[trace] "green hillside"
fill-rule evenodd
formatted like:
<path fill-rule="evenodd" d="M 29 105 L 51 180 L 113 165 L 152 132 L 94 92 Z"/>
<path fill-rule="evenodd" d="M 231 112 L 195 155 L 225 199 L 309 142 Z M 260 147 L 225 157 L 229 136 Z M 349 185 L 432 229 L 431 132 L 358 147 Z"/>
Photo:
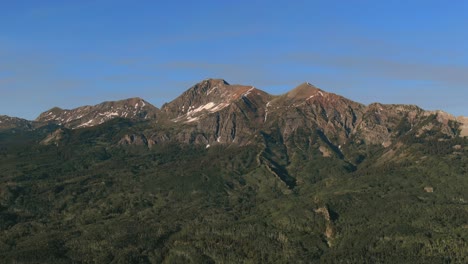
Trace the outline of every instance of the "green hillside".
<path fill-rule="evenodd" d="M 125 146 L 117 144 L 123 135 L 136 131 L 155 130 L 170 133 L 171 127 L 155 127 L 147 123 L 116 119 L 99 126 L 84 129 L 66 130 L 57 144 L 44 145 L 37 143 L 57 128 L 50 126 L 31 131 L 0 131 L 0 257 L 3 263 L 464 263 L 468 262 L 468 140 L 460 138 L 439 140 L 409 137 L 389 149 L 369 145 L 349 144 L 343 147 L 341 154 L 333 152 L 327 158 L 317 148 L 325 143 L 319 132 L 299 131 L 287 141 L 273 131 L 264 131 L 256 137 L 256 144 L 238 146 L 234 144 L 210 146 L 169 142 L 148 147 L 135 145 Z"/>

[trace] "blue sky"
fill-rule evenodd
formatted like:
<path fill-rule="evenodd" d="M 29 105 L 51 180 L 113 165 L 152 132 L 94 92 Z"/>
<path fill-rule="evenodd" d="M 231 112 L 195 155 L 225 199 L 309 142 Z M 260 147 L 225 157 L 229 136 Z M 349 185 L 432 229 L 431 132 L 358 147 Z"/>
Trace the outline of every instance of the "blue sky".
<path fill-rule="evenodd" d="M 59 1 L 14 1 L 0 0 L 0 114 L 34 119 L 42 112 L 54 106 L 69 108 L 138 96 L 158 106 L 173 99 L 192 85 L 206 78 L 222 78 L 231 83 L 253 85 L 272 94 L 281 94 L 306 81 L 326 90 L 366 104 L 373 102 L 416 104 L 428 110 L 440 109 L 456 115 L 468 115 L 468 1 L 360 1 L 356 0 L 344 1 L 281 1 L 242 1 L 114 1 L 101 0 Z"/>

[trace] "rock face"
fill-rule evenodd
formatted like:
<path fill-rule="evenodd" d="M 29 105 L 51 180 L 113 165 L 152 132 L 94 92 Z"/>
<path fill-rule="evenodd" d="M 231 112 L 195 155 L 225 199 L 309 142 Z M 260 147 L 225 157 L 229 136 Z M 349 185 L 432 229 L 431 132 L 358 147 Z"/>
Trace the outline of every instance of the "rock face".
<path fill-rule="evenodd" d="M 140 98 L 132 98 L 124 100 L 118 101 L 104 102 L 100 104 L 92 106 L 84 106 L 69 110 L 62 109 L 55 107 L 39 115 L 39 117 L 35 120 L 38 122 L 50 122 L 58 124 L 68 128 L 74 129 L 78 128 L 89 127 L 101 124 L 117 117 L 137 120 L 152 119 L 156 118 L 159 114 L 159 109 L 144 100 Z"/>
<path fill-rule="evenodd" d="M 465 117 L 461 116 L 456 119 L 460 124 L 460 136 L 467 137 L 468 137 L 468 117 Z"/>
<path fill-rule="evenodd" d="M 118 144 L 121 145 L 127 145 L 127 146 L 131 145 L 142 146 L 147 146 L 149 149 L 155 142 L 151 139 L 147 139 L 145 135 L 141 134 L 133 134 L 129 135 L 127 134 L 120 140 Z"/>
<path fill-rule="evenodd" d="M 279 119 L 282 126 L 282 136 L 286 139 L 297 132 L 298 130 L 312 132 L 317 131 L 329 140 L 334 139 L 340 144 L 346 141 L 356 128 L 359 120 L 363 114 L 365 106 L 332 93 L 325 92 L 308 83 L 303 83 L 291 91 L 274 99 L 269 105 L 268 112 L 268 119 L 272 122 Z"/>
<path fill-rule="evenodd" d="M 54 144 L 58 146 L 59 145 L 61 140 L 64 138 L 64 134 L 65 134 L 64 130 L 60 128 L 51 133 L 45 138 L 39 144 L 46 145 Z"/>

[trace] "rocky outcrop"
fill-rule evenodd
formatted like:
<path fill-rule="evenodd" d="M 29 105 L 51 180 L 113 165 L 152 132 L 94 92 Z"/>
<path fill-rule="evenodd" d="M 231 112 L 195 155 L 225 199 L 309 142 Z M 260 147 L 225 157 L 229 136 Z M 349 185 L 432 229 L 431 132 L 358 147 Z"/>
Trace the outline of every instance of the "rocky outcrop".
<path fill-rule="evenodd" d="M 155 141 L 151 139 L 147 139 L 147 138 L 145 135 L 141 134 L 127 134 L 117 143 L 120 145 L 124 145 L 128 146 L 132 145 L 139 146 L 145 146 L 149 148 L 151 148 L 155 143 Z"/>
<path fill-rule="evenodd" d="M 61 140 L 64 138 L 65 132 L 64 130 L 60 128 L 51 133 L 45 138 L 40 142 L 40 144 L 45 145 L 49 145 L 53 144 L 57 146 L 59 145 Z"/>
<path fill-rule="evenodd" d="M 461 116 L 455 119 L 457 120 L 455 121 L 459 122 L 460 126 L 460 136 L 464 137 L 468 137 L 468 117 L 465 117 Z"/>
<path fill-rule="evenodd" d="M 334 228 L 333 227 L 333 223 L 334 219 L 331 216 L 331 214 L 329 210 L 326 206 L 322 206 L 324 207 L 320 207 L 314 210 L 315 213 L 323 215 L 324 218 L 326 223 L 325 230 L 323 234 L 325 236 L 327 243 L 329 247 L 332 247 L 332 241 L 335 234 Z"/>

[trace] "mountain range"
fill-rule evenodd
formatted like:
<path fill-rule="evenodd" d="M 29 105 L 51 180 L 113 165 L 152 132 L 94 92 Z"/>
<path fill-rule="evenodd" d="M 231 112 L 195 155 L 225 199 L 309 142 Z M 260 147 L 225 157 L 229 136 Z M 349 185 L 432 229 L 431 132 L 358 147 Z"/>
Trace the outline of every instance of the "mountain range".
<path fill-rule="evenodd" d="M 71 262 L 114 263 L 315 263 L 462 263 L 468 260 L 468 198 L 466 190 L 468 186 L 468 117 L 455 117 L 442 111 L 426 111 L 414 105 L 380 104 L 365 105 L 304 83 L 282 95 L 271 95 L 253 86 L 233 85 L 221 79 L 206 79 L 196 84 L 172 101 L 158 108 L 139 97 L 70 109 L 53 108 L 42 113 L 34 121 L 0 115 L 0 257 L 10 262 L 67 263 Z"/>
<path fill-rule="evenodd" d="M 417 136 L 435 129 L 448 137 L 461 136 L 468 136 L 468 117 L 456 117 L 441 111 L 426 111 L 414 105 L 386 105 L 375 103 L 366 106 L 335 94 L 326 92 L 308 83 L 304 83 L 283 95 L 274 96 L 252 86 L 232 85 L 221 79 L 207 79 L 193 86 L 174 100 L 165 104 L 159 109 L 141 98 L 134 98 L 118 101 L 105 102 L 92 106 L 84 106 L 69 110 L 55 107 L 42 113 L 33 121 L 0 115 L 0 129 L 16 128 L 29 129 L 52 123 L 68 129 L 75 129 L 95 126 L 116 118 L 123 118 L 131 120 L 172 123 L 180 127 L 182 134 L 169 136 L 184 143 L 211 144 L 221 143 L 248 144 L 254 141 L 252 135 L 279 125 L 282 136 L 286 138 L 301 128 L 321 130 L 328 139 L 333 138 L 333 145 L 337 146 L 357 138 L 371 144 L 381 144 L 387 146 L 408 131 L 403 132 L 396 127 L 405 123 L 418 130 Z M 430 125 L 421 126 L 427 119 L 436 118 Z M 155 135 L 148 135 L 151 141 L 162 140 Z"/>

